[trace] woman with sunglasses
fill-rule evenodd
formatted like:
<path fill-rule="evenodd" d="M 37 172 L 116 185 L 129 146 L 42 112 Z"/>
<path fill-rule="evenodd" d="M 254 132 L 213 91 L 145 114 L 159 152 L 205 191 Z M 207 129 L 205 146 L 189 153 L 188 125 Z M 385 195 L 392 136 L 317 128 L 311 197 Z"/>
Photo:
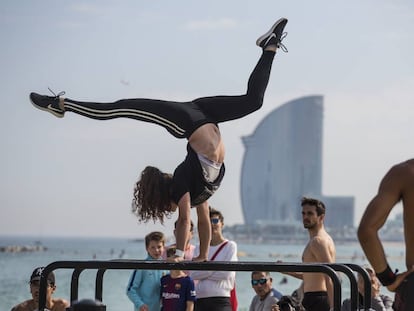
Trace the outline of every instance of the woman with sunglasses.
<path fill-rule="evenodd" d="M 197 280 L 195 289 L 197 294 L 197 299 L 195 303 L 195 310 L 200 311 L 208 311 L 212 310 L 219 311 L 231 311 L 237 309 L 236 297 L 233 290 L 235 285 L 235 279 L 236 273 L 233 271 L 191 271 L 190 276 L 195 280 Z M 208 254 L 208 260 L 213 261 L 238 261 L 237 254 L 237 244 L 233 241 L 228 240 L 223 236 L 222 231 L 224 224 L 224 218 L 221 212 L 212 208 L 209 213 L 211 226 L 212 237 Z M 195 254 L 199 252 L 200 247 L 196 247 Z"/>
<path fill-rule="evenodd" d="M 34 93 L 30 93 L 30 98 L 35 107 L 49 112 L 61 118 L 67 111 L 79 114 L 89 118 L 104 120 L 116 118 L 130 118 L 160 125 L 176 138 L 184 138 L 188 139 L 186 159 L 175 170 L 173 174 L 167 174 L 152 166 L 145 167 L 135 187 L 132 209 L 140 221 L 159 220 L 162 224 L 165 217 L 175 211 L 178 207 L 179 213 L 177 229 L 177 249 L 174 261 L 184 260 L 184 249 L 190 227 L 190 208 L 195 206 L 197 210 L 200 247 L 200 255 L 192 260 L 199 261 L 207 261 L 208 247 L 211 236 L 207 201 L 219 187 L 225 173 L 224 160 L 225 151 L 218 124 L 224 122 L 241 118 L 257 110 L 262 106 L 264 94 L 268 83 L 272 64 L 276 51 L 279 47 L 286 50 L 281 42 L 287 19 L 281 18 L 263 35 L 257 39 L 256 44 L 263 49 L 261 56 L 249 79 L 246 95 L 204 97 L 188 102 L 178 102 L 139 98 L 119 100 L 113 103 L 84 102 L 62 97 L 63 93 L 51 97 Z"/>

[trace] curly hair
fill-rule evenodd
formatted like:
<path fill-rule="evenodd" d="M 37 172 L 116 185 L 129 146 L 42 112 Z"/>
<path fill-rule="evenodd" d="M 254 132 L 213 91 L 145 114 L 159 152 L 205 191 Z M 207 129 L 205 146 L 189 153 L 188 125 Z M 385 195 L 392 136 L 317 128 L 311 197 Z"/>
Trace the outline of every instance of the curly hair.
<path fill-rule="evenodd" d="M 148 222 L 151 218 L 155 223 L 158 219 L 162 224 L 164 221 L 164 217 L 170 218 L 171 212 L 171 200 L 170 191 L 172 180 L 172 175 L 170 174 L 164 173 L 157 168 L 150 166 L 148 166 L 142 171 L 140 179 L 136 182 L 133 195 L 132 206 L 132 211 L 138 218 L 140 222 Z"/>

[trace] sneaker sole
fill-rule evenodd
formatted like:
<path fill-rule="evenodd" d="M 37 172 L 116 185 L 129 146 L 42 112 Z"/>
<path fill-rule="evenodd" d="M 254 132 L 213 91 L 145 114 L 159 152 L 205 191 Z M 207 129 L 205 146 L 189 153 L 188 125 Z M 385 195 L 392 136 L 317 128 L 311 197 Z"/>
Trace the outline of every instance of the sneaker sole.
<path fill-rule="evenodd" d="M 269 30 L 269 31 L 264 34 L 257 39 L 256 41 L 256 45 L 260 47 L 261 46 L 260 43 L 262 42 L 272 34 L 274 30 L 277 26 L 279 24 L 283 21 L 287 19 L 285 18 L 281 18 L 275 22 Z"/>
<path fill-rule="evenodd" d="M 47 108 L 45 108 L 36 104 L 32 99 L 30 95 L 29 97 L 31 102 L 33 106 L 40 110 L 46 111 L 50 113 L 59 118 L 63 118 L 64 116 L 64 111 L 63 113 L 55 111 L 51 109 Z"/>

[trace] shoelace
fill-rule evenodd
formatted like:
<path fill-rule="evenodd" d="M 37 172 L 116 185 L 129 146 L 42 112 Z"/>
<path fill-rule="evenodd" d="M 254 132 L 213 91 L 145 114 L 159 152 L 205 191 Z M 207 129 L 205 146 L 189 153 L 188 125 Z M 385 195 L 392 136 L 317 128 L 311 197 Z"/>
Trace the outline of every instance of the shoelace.
<path fill-rule="evenodd" d="M 59 98 L 61 96 L 65 95 L 65 91 L 62 91 L 57 94 L 50 88 L 48 86 L 48 90 L 53 94 L 55 98 Z"/>
<path fill-rule="evenodd" d="M 281 37 L 277 45 L 283 52 L 287 53 L 288 51 L 288 49 L 286 47 L 282 42 L 282 40 L 286 37 L 288 33 L 286 32 L 284 32 Z"/>

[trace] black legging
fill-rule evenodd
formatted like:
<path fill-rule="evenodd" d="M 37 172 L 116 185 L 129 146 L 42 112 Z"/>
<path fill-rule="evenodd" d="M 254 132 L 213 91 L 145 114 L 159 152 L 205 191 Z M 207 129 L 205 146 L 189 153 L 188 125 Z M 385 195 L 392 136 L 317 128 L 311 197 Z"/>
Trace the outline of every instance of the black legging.
<path fill-rule="evenodd" d="M 196 300 L 194 308 L 194 311 L 232 311 L 232 307 L 231 305 L 230 298 L 228 297 L 210 297 L 206 298 L 201 298 Z"/>
<path fill-rule="evenodd" d="M 94 119 L 104 120 L 123 117 L 136 119 L 142 121 L 154 123 L 162 126 L 174 136 L 178 138 L 188 138 L 200 126 L 207 123 L 218 123 L 240 118 L 257 110 L 262 106 L 264 94 L 268 83 L 272 64 L 275 53 L 271 51 L 264 51 L 249 78 L 247 92 L 245 95 L 235 96 L 216 96 L 199 98 L 190 102 L 179 102 L 148 99 L 125 99 L 110 103 L 83 102 L 66 98 L 64 106 L 66 111 L 70 111 Z"/>

